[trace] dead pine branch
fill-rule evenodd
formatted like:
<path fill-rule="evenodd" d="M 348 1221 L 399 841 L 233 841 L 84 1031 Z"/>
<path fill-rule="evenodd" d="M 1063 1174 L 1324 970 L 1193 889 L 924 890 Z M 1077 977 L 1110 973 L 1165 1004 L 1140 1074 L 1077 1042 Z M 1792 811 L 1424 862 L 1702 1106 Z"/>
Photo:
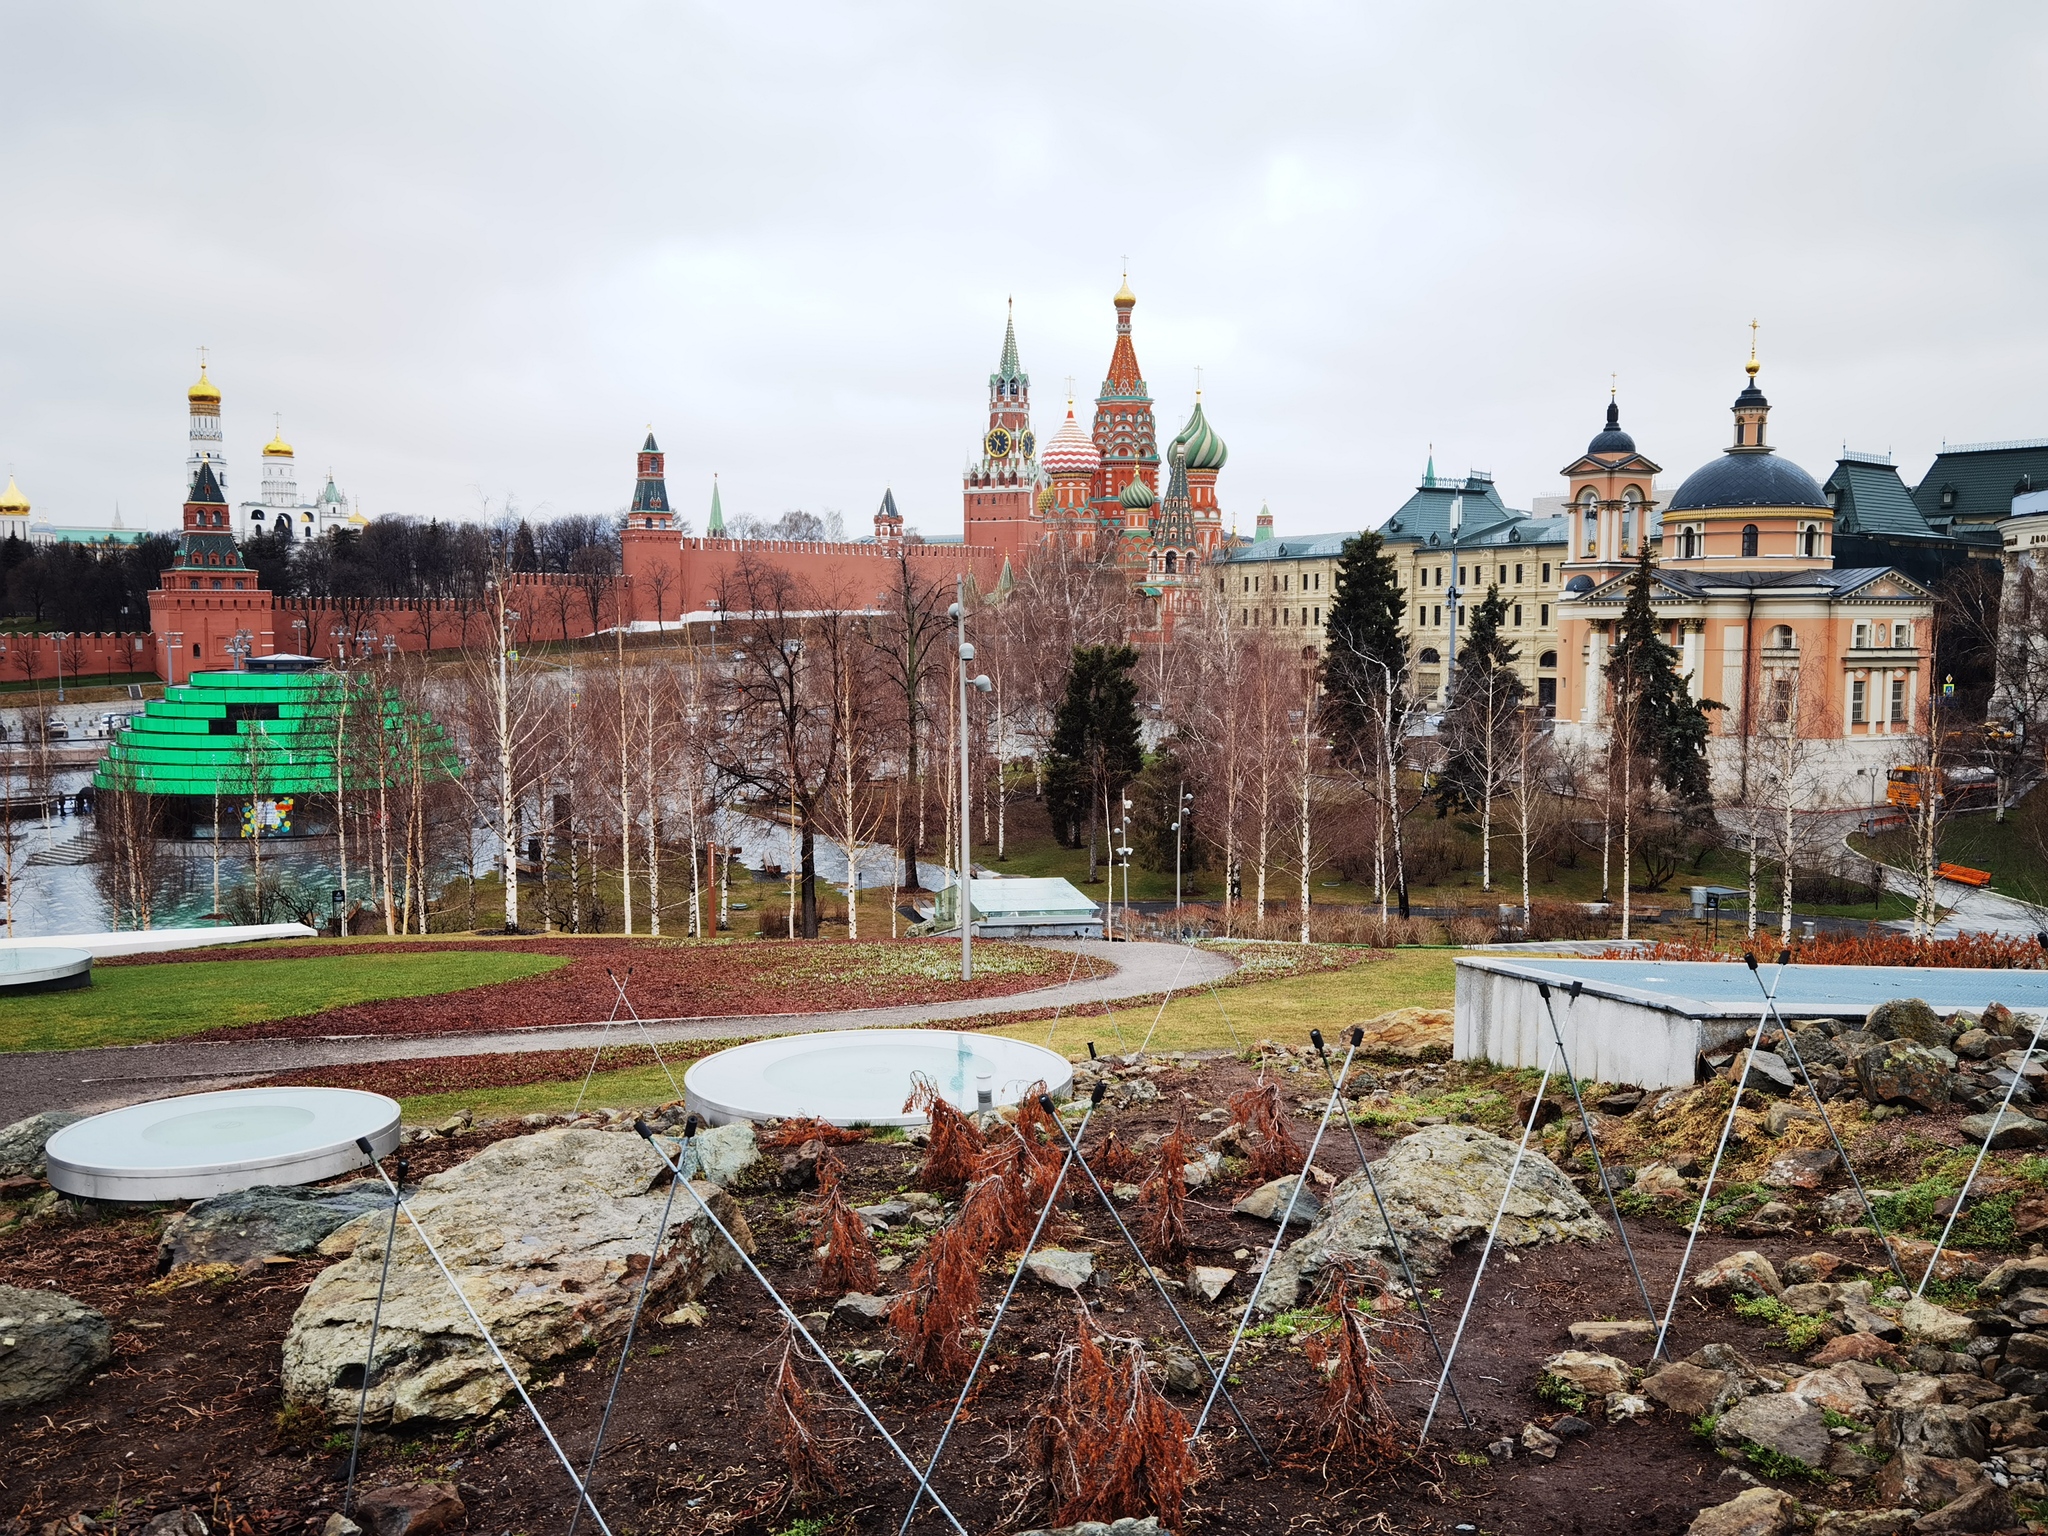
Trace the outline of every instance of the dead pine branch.
<path fill-rule="evenodd" d="M 773 1435 L 789 1477 L 788 1498 L 801 1498 L 824 1493 L 842 1492 L 843 1480 L 830 1445 L 816 1429 L 813 1406 L 796 1370 L 796 1340 L 793 1331 L 785 1326 L 780 1358 L 767 1395 L 766 1407 Z"/>
<path fill-rule="evenodd" d="M 878 1261 L 864 1221 L 853 1208 L 844 1191 L 845 1165 L 837 1156 L 827 1151 L 818 1160 L 819 1193 L 809 1212 L 813 1223 L 813 1239 L 820 1290 L 826 1294 L 873 1293 L 879 1283 Z"/>
<path fill-rule="evenodd" d="M 1195 1143 L 1183 1120 L 1159 1145 L 1156 1166 L 1141 1188 L 1139 1239 L 1148 1256 L 1158 1264 L 1177 1264 L 1187 1257 L 1189 1234 L 1186 1216 L 1186 1168 Z"/>
<path fill-rule="evenodd" d="M 1277 1084 L 1266 1080 L 1230 1096 L 1228 1102 L 1236 1128 L 1245 1144 L 1252 1172 L 1262 1180 L 1273 1180 L 1299 1171 L 1304 1154 L 1288 1128 Z"/>
<path fill-rule="evenodd" d="M 981 1132 L 969 1118 L 941 1095 L 935 1082 L 922 1074 L 914 1074 L 912 1091 L 905 1105 L 905 1113 L 924 1113 L 928 1118 L 929 1130 L 927 1156 L 919 1181 L 924 1188 L 935 1191 L 958 1191 L 975 1177 L 977 1160 L 987 1144 Z"/>
<path fill-rule="evenodd" d="M 1361 1480 L 1402 1459 L 1407 1446 L 1386 1399 L 1387 1373 L 1375 1353 L 1367 1324 L 1358 1307 L 1363 1291 L 1347 1271 L 1332 1284 L 1322 1306 L 1337 1326 L 1305 1340 L 1306 1354 L 1326 1381 L 1323 1397 L 1310 1422 L 1313 1441 L 1323 1448 L 1322 1474 L 1329 1481 L 1333 1463 L 1344 1467 L 1350 1477 Z"/>

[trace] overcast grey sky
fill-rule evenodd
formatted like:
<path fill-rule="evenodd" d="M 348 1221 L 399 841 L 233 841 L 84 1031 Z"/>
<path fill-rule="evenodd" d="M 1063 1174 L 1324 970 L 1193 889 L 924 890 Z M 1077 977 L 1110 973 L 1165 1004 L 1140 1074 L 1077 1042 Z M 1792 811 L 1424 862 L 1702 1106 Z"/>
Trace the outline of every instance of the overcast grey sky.
<path fill-rule="evenodd" d="M 1439 471 L 1491 468 L 1511 505 L 1559 491 L 1619 375 L 1623 419 L 1671 487 L 1724 443 L 1754 316 L 1779 449 L 1823 477 L 1840 445 L 1894 451 L 1913 480 L 1940 443 L 2048 434 L 2042 391 L 2046 10 L 2036 5 L 686 5 L 9 6 L 0 309 L 0 464 L 56 520 L 174 524 L 185 452 L 184 394 L 204 342 L 221 391 L 234 498 L 256 494 L 255 459 L 279 412 L 309 496 L 328 466 L 370 514 L 468 515 L 486 498 L 559 513 L 622 507 L 647 422 L 668 451 L 671 498 L 700 528 L 714 470 L 729 513 L 838 508 L 860 533 L 886 485 L 925 532 L 958 531 L 961 469 L 976 444 L 1011 294 L 1041 435 L 1058 425 L 1065 376 L 1090 400 L 1108 363 L 1120 264 L 1128 255 L 1139 357 L 1168 431 L 1186 414 L 1200 365 L 1209 415 L 1231 449 L 1220 497 L 1247 532 L 1263 498 L 1284 534 L 1375 524 L 1403 500 L 1433 442 Z"/>

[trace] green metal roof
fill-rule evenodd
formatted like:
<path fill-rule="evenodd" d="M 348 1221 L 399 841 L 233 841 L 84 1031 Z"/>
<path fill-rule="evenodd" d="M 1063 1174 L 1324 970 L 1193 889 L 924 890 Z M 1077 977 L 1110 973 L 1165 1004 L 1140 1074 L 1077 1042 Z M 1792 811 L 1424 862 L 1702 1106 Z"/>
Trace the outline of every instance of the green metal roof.
<path fill-rule="evenodd" d="M 410 734 L 421 737 L 427 771 L 435 777 L 457 778 L 460 762 L 438 725 L 427 715 L 410 715 L 396 694 L 367 679 L 336 671 L 254 671 L 200 672 L 151 703 L 116 738 L 95 774 L 95 787 L 182 796 L 255 795 L 268 798 L 335 792 L 337 711 L 347 706 L 343 767 L 349 789 L 396 783 L 408 767 Z M 373 712 L 381 708 L 386 723 L 381 749 Z M 379 750 L 391 755 L 380 773 Z"/>
<path fill-rule="evenodd" d="M 1936 538 L 1890 460 L 1873 455 L 1844 455 L 1823 488 L 1836 507 L 1835 530 L 1838 534 L 1917 538 Z"/>
<path fill-rule="evenodd" d="M 1913 500 L 1923 518 L 1940 528 L 1946 521 L 1989 522 L 2009 517 L 2012 498 L 2029 490 L 2048 489 L 2048 439 L 1944 447 L 1913 492 Z"/>

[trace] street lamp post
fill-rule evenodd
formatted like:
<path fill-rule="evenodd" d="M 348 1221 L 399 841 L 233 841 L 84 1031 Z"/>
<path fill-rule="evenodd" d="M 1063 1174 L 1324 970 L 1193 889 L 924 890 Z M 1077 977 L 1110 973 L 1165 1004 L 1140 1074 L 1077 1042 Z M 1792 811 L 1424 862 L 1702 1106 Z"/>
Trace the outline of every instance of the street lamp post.
<path fill-rule="evenodd" d="M 958 676 L 959 768 L 958 910 L 961 933 L 961 980 L 972 980 L 971 831 L 969 816 L 970 752 L 967 708 L 969 687 L 986 694 L 994 687 L 987 675 L 968 676 L 968 664 L 975 659 L 975 650 L 967 640 L 965 576 L 956 576 L 956 599 L 949 609 L 949 616 L 955 620 L 958 651 Z"/>
<path fill-rule="evenodd" d="M 1185 789 L 1184 782 L 1180 785 L 1180 794 L 1176 804 L 1176 817 L 1171 828 L 1175 835 L 1175 908 L 1177 913 L 1182 904 L 1182 847 L 1183 825 L 1189 816 L 1193 798 Z"/>
<path fill-rule="evenodd" d="M 64 643 L 70 636 L 70 632 L 50 632 L 50 636 L 56 643 L 57 659 L 58 703 L 62 705 L 65 701 L 64 674 Z"/>

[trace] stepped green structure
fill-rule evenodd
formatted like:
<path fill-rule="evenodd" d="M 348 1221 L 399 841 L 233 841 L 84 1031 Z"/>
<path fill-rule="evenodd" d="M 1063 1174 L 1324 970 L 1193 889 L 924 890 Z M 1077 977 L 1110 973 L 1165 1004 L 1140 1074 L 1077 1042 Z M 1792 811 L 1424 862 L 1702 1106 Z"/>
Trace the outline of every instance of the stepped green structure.
<path fill-rule="evenodd" d="M 402 701 L 368 677 L 330 669 L 310 658 L 252 658 L 247 670 L 197 673 L 185 684 L 173 686 L 121 732 L 95 774 L 96 791 L 131 791 L 192 800 L 330 801 L 337 789 L 336 752 L 342 748 L 346 788 L 351 792 L 396 783 L 410 773 L 415 742 L 427 777 L 442 780 L 459 776 L 458 756 L 432 717 L 408 712 Z M 348 712 L 338 742 L 337 717 L 344 706 Z M 386 726 L 380 734 L 374 712 L 381 708 Z M 390 754 L 380 774 L 379 751 Z"/>

